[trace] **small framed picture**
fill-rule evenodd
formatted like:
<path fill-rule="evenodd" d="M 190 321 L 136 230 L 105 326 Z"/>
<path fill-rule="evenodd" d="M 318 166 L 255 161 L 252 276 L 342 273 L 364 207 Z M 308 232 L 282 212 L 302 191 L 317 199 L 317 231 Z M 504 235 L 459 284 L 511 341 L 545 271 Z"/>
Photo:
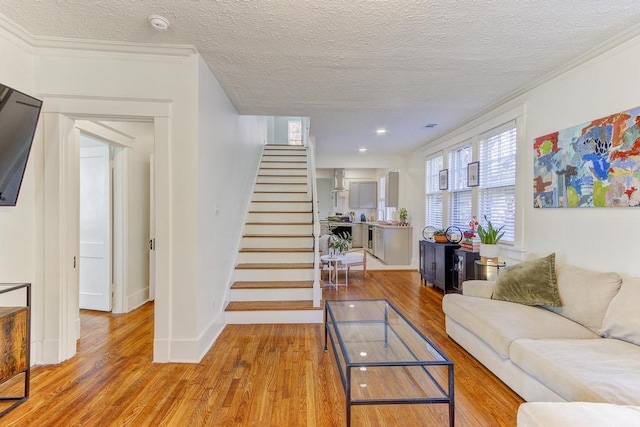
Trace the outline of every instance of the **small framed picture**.
<path fill-rule="evenodd" d="M 444 169 L 439 171 L 439 189 L 442 190 L 447 190 L 448 188 L 448 169 Z"/>
<path fill-rule="evenodd" d="M 479 185 L 479 163 L 477 160 L 476 162 L 472 162 L 468 164 L 467 169 L 467 186 L 470 187 L 475 187 Z"/>

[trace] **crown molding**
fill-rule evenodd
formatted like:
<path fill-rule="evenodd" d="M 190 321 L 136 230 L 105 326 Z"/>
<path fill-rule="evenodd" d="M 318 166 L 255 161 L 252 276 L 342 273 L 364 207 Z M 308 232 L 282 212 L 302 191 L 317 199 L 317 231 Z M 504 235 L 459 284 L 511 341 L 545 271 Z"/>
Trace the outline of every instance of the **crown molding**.
<path fill-rule="evenodd" d="M 36 36 L 32 34 L 26 29 L 0 13 L 0 29 L 13 36 L 25 47 L 32 53 L 39 49 L 58 49 L 112 53 L 119 53 L 143 55 L 157 55 L 181 57 L 186 57 L 200 53 L 194 45 L 157 44 L 145 43 L 119 42 L 84 39 L 74 39 L 55 37 L 48 37 Z"/>

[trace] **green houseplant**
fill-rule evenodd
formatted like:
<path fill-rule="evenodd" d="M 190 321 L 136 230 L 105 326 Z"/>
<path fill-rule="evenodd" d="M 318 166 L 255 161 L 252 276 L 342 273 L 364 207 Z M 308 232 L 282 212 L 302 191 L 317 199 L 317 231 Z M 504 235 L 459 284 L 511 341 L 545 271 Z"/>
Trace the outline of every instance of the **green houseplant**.
<path fill-rule="evenodd" d="M 399 217 L 402 223 L 406 223 L 408 218 L 408 212 L 406 208 L 400 208 L 399 211 Z"/>
<path fill-rule="evenodd" d="M 484 217 L 487 223 L 486 228 L 481 225 L 478 226 L 478 234 L 481 240 L 480 251 L 480 256 L 485 260 L 490 259 L 497 263 L 500 252 L 500 247 L 498 244 L 505 232 L 503 231 L 504 225 L 496 229 L 486 215 Z"/>
<path fill-rule="evenodd" d="M 335 234 L 330 236 L 328 242 L 329 249 L 333 249 L 335 255 L 338 255 L 347 250 L 351 247 L 351 242 L 352 238 L 346 233 L 341 234 Z"/>
<path fill-rule="evenodd" d="M 504 225 L 496 229 L 491 222 L 485 215 L 484 217 L 488 224 L 486 228 L 483 228 L 481 224 L 478 227 L 478 234 L 481 240 L 481 243 L 486 244 L 496 245 L 500 240 L 503 236 L 505 232 L 503 231 Z"/>
<path fill-rule="evenodd" d="M 447 241 L 446 234 L 446 230 L 442 229 L 439 229 L 435 231 L 433 236 L 435 241 L 438 243 L 446 243 Z"/>

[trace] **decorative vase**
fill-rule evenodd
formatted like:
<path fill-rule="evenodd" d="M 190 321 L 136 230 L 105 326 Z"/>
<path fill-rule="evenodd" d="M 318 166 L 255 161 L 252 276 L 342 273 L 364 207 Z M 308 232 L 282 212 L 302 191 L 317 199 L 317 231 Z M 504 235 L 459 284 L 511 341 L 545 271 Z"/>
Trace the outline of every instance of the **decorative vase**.
<path fill-rule="evenodd" d="M 497 264 L 500 253 L 500 246 L 496 244 L 490 244 L 480 243 L 480 254 L 481 260 L 484 264 L 488 261 L 492 261 L 492 262 Z"/>

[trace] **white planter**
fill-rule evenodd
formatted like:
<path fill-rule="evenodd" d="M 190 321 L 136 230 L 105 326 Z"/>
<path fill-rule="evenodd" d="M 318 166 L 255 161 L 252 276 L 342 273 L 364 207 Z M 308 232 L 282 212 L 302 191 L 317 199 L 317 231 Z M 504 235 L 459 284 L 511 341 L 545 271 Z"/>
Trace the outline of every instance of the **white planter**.
<path fill-rule="evenodd" d="M 500 247 L 499 245 L 491 244 L 487 244 L 481 243 L 480 248 L 480 255 L 481 257 L 490 258 L 498 258 L 500 254 Z"/>

